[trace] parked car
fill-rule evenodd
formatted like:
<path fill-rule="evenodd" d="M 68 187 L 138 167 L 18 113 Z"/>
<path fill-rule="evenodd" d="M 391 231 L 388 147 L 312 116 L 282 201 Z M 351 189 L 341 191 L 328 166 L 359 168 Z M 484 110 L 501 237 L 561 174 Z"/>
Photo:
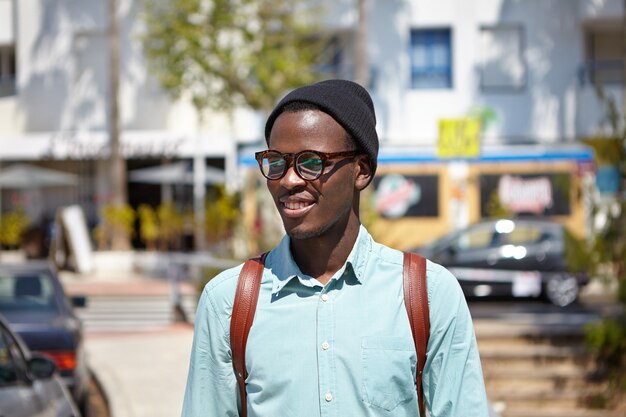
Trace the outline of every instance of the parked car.
<path fill-rule="evenodd" d="M 0 314 L 0 416 L 5 417 L 80 417 L 80 414 L 66 386 L 59 377 L 54 361 L 43 355 L 31 352 L 18 335 L 12 332 L 4 318 Z"/>
<path fill-rule="evenodd" d="M 85 297 L 75 297 L 70 300 L 66 295 L 55 268 L 47 261 L 28 261 L 23 263 L 7 264 L 0 264 L 0 311 L 5 317 L 14 332 L 19 334 L 31 351 L 38 352 L 52 359 L 55 363 L 61 377 L 68 387 L 83 414 L 86 406 L 88 374 L 84 349 L 82 324 L 73 311 L 73 306 L 85 304 Z"/>
<path fill-rule="evenodd" d="M 568 233 L 562 225 L 551 220 L 535 218 L 517 218 L 513 219 L 493 219 L 481 221 L 466 228 L 450 233 L 426 246 L 413 250 L 451 270 L 459 281 L 467 297 L 507 296 L 520 297 L 543 297 L 558 306 L 566 306 L 576 301 L 581 287 L 588 283 L 590 277 L 583 271 L 573 272 L 571 266 L 567 264 L 569 246 L 573 240 L 566 237 Z"/>

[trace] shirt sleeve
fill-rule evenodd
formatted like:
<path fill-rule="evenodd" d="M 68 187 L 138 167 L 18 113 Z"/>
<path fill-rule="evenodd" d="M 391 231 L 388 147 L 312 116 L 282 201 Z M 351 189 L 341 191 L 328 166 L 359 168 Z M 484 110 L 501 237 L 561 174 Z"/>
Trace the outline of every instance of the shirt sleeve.
<path fill-rule="evenodd" d="M 211 291 L 205 288 L 200 299 L 195 320 L 195 327 L 186 388 L 183 401 L 182 417 L 197 417 L 216 416 L 239 417 L 239 412 L 238 408 L 239 404 L 237 384 L 233 369 L 228 328 L 218 314 Z"/>
<path fill-rule="evenodd" d="M 471 317 L 465 298 L 457 280 L 450 272 L 441 266 L 429 263 L 428 275 L 433 277 L 427 280 L 428 287 L 430 318 L 430 333 L 423 379 L 424 390 L 427 408 L 431 417 L 487 417 L 489 413 L 481 364 Z"/>

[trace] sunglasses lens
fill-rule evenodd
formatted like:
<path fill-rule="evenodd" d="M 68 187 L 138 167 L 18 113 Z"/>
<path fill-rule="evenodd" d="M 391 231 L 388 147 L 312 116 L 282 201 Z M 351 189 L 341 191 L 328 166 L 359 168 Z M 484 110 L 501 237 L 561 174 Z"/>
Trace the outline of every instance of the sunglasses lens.
<path fill-rule="evenodd" d="M 317 153 L 311 152 L 307 152 L 299 155 L 296 161 L 296 168 L 299 174 L 305 179 L 309 180 L 313 180 L 317 178 L 321 175 L 324 166 L 323 163 L 323 159 Z"/>
<path fill-rule="evenodd" d="M 268 153 L 263 157 L 261 165 L 263 173 L 268 179 L 276 179 L 280 178 L 283 174 L 286 168 L 286 161 L 280 153 Z"/>

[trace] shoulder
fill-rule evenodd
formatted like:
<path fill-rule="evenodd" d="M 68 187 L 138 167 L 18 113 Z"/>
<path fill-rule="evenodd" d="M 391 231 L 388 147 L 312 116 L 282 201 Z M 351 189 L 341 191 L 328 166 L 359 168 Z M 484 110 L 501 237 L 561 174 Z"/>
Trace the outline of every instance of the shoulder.
<path fill-rule="evenodd" d="M 427 260 L 427 285 L 429 301 L 432 301 L 437 298 L 445 299 L 448 296 L 454 295 L 456 297 L 463 294 L 457 279 L 450 271 L 443 266 L 429 260 Z"/>
<path fill-rule="evenodd" d="M 224 312 L 228 306 L 232 306 L 237 286 L 239 276 L 244 264 L 241 264 L 225 270 L 219 273 L 206 284 L 202 292 L 201 298 L 212 306 L 218 311 Z"/>
<path fill-rule="evenodd" d="M 456 299 L 463 296 L 461 288 L 455 276 L 447 269 L 441 265 L 426 259 L 426 274 L 427 290 L 429 302 L 431 304 L 440 300 L 445 300 L 449 297 Z M 372 250 L 371 254 L 375 262 L 382 265 L 387 264 L 389 267 L 394 268 L 401 274 L 403 273 L 404 257 L 404 252 L 394 249 L 382 244 L 374 242 L 372 246 Z"/>

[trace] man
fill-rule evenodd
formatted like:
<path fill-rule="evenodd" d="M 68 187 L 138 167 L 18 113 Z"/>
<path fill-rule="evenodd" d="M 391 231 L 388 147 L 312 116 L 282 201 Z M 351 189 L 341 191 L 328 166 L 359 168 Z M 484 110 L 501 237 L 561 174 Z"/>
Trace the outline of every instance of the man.
<path fill-rule="evenodd" d="M 374 107 L 368 92 L 356 83 L 343 80 L 329 80 L 294 90 L 280 101 L 267 120 L 265 134 L 269 150 L 257 153 L 256 157 L 285 228 L 286 236 L 266 258 L 256 313 L 247 343 L 246 368 L 249 374 L 246 380 L 247 402 L 240 404 L 229 342 L 229 328 L 235 291 L 241 266 L 223 272 L 208 283 L 201 297 L 195 323 L 195 333 L 183 410 L 183 417 L 239 416 L 239 407 L 246 407 L 250 417 L 385 416 L 419 416 L 415 385 L 416 353 L 403 296 L 403 253 L 375 242 L 359 221 L 359 194 L 372 181 L 377 165 L 378 144 Z M 430 309 L 430 336 L 423 379 L 426 402 L 431 416 L 488 416 L 483 378 L 471 318 L 461 290 L 455 278 L 441 266 L 427 262 L 427 284 Z"/>

